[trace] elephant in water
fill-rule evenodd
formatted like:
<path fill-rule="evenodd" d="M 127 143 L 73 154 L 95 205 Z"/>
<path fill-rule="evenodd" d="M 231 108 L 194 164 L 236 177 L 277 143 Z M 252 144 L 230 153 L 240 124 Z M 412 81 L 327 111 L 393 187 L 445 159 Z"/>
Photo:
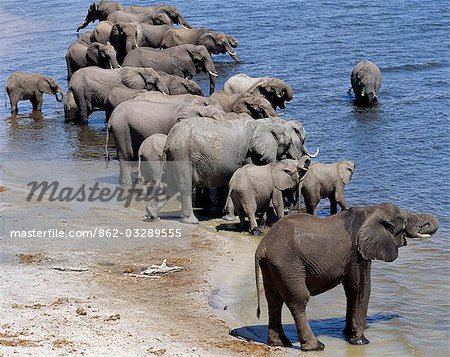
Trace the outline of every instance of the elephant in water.
<path fill-rule="evenodd" d="M 33 110 L 41 111 L 43 102 L 43 94 L 53 94 L 58 102 L 62 102 L 65 94 L 55 79 L 46 75 L 33 73 L 15 72 L 10 75 L 6 82 L 5 90 L 9 97 L 11 108 L 11 113 L 17 113 L 18 111 L 17 102 L 25 100 L 29 100 L 33 106 Z M 61 97 L 57 97 L 59 93 Z"/>
<path fill-rule="evenodd" d="M 76 42 L 71 45 L 67 51 L 66 55 L 67 73 L 67 78 L 70 79 L 74 72 L 82 68 L 90 66 L 95 66 L 103 68 L 109 68 L 111 69 L 120 67 L 117 61 L 115 48 L 108 43 L 107 45 L 95 42 L 87 45 L 83 42 Z"/>
<path fill-rule="evenodd" d="M 297 147 L 293 142 L 289 125 L 262 119 L 255 120 L 245 114 L 241 114 L 242 117 L 231 120 L 217 120 L 209 118 L 190 118 L 181 121 L 174 126 L 168 135 L 165 149 L 166 159 L 170 165 L 173 161 L 174 166 L 170 171 L 174 184 L 160 197 L 156 197 L 150 201 L 146 208 L 148 216 L 152 218 L 157 218 L 160 210 L 164 205 L 175 193 L 180 192 L 182 199 L 182 222 L 186 223 L 197 224 L 199 220 L 193 215 L 192 200 L 192 187 L 225 187 L 236 170 L 248 163 L 252 163 L 260 165 L 275 161 L 284 157 L 296 159 L 302 156 Z M 182 163 L 192 163 L 192 170 L 187 166 Z"/>
<path fill-rule="evenodd" d="M 119 11 L 124 9 L 122 5 L 118 3 L 106 0 L 102 0 L 98 3 L 95 2 L 90 5 L 84 21 L 77 29 L 77 33 L 81 29 L 85 28 L 88 24 L 97 20 L 103 21 L 107 19 L 110 14 L 116 11 Z"/>
<path fill-rule="evenodd" d="M 352 71 L 350 80 L 352 88 L 355 94 L 357 104 L 366 105 L 371 105 L 377 101 L 378 92 L 381 86 L 381 72 L 377 66 L 373 62 L 366 60 L 364 60 L 355 65 Z"/>
<path fill-rule="evenodd" d="M 313 163 L 310 167 L 308 173 L 299 187 L 299 194 L 303 194 L 307 213 L 316 215 L 316 208 L 322 198 L 329 198 L 330 202 L 330 212 L 332 215 L 337 213 L 338 203 L 342 210 L 346 210 L 349 206 L 345 200 L 344 193 L 344 186 L 350 183 L 351 179 L 356 168 L 354 162 L 350 161 L 343 161 L 335 163 Z"/>
<path fill-rule="evenodd" d="M 190 79 L 197 73 L 204 72 L 209 74 L 210 82 L 210 94 L 214 92 L 217 73 L 211 58 L 206 48 L 202 46 L 188 44 L 162 50 L 146 48 L 137 48 L 130 52 L 124 59 L 123 66 L 138 67 L 149 67 L 158 71 L 162 71 L 168 74 L 176 75 L 181 77 Z"/>
<path fill-rule="evenodd" d="M 239 58 L 232 48 L 238 46 L 239 42 L 233 37 L 220 32 L 213 31 L 205 28 L 201 28 L 199 29 L 172 29 L 167 31 L 161 43 L 161 48 L 168 48 L 185 44 L 202 45 L 206 47 L 209 53 L 214 54 L 223 54 L 228 53 L 236 63 L 240 62 Z"/>
<path fill-rule="evenodd" d="M 372 260 L 394 261 L 398 255 L 398 248 L 407 244 L 406 238 L 419 238 L 428 237 L 437 231 L 439 224 L 435 217 L 426 213 L 416 214 L 405 211 L 392 204 L 386 203 L 381 205 L 353 207 L 330 217 L 320 218 L 306 214 L 293 214 L 284 217 L 273 226 L 261 241 L 255 253 L 255 271 L 258 301 L 257 316 L 260 316 L 259 289 L 259 269 L 262 273 L 264 289 L 268 305 L 269 322 L 268 327 L 268 345 L 292 347 L 282 328 L 282 307 L 285 302 L 293 316 L 302 351 L 324 350 L 324 344 L 317 339 L 309 326 L 306 315 L 306 309 L 309 299 L 342 283 L 347 300 L 346 324 L 344 332 L 349 344 L 361 345 L 369 343 L 364 334 L 371 287 L 370 276 Z"/>
<path fill-rule="evenodd" d="M 105 106 L 105 100 L 111 90 L 115 87 L 123 85 L 129 88 L 137 89 L 156 90 L 168 95 L 168 89 L 157 72 L 151 68 L 130 68 L 130 67 L 115 69 L 104 69 L 96 67 L 86 67 L 75 72 L 69 82 L 68 95 L 73 95 L 77 113 L 76 117 L 83 122 L 87 121 L 88 117 L 95 109 L 104 110 Z M 70 111 L 70 108 L 66 108 L 66 112 Z"/>
<path fill-rule="evenodd" d="M 283 81 L 277 78 L 269 77 L 251 77 L 245 74 L 237 74 L 228 79 L 224 84 L 223 90 L 229 93 L 233 93 L 237 94 L 244 93 L 248 93 L 257 95 L 261 95 L 267 99 L 272 105 L 275 110 L 278 107 L 285 109 L 285 102 L 293 99 L 293 89 Z"/>

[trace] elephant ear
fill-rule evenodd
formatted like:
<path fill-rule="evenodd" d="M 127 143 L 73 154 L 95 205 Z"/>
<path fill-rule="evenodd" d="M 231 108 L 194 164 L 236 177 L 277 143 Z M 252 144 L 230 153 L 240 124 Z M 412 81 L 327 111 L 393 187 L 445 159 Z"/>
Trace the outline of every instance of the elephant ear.
<path fill-rule="evenodd" d="M 277 150 L 279 144 L 277 140 L 277 136 L 279 128 L 274 127 L 269 129 L 265 123 L 260 123 L 262 124 L 257 125 L 250 143 L 250 152 L 259 156 L 259 160 L 266 163 L 271 162 L 275 162 L 277 158 Z"/>
<path fill-rule="evenodd" d="M 94 64 L 98 64 L 100 55 L 100 51 L 99 53 L 100 48 L 98 43 L 94 43 L 90 45 L 89 45 L 87 49 L 86 56 L 88 63 Z"/>
<path fill-rule="evenodd" d="M 290 165 L 285 162 L 288 160 L 284 160 L 272 166 L 272 177 L 274 185 L 278 190 L 283 191 L 292 188 L 296 186 L 296 182 L 291 178 L 296 174 L 297 168 L 296 163 Z"/>
<path fill-rule="evenodd" d="M 122 84 L 129 88 L 136 89 L 143 89 L 145 86 L 145 81 L 143 77 L 140 72 L 135 69 L 125 67 L 121 69 L 122 71 Z"/>
<path fill-rule="evenodd" d="M 37 88 L 40 92 L 50 94 L 52 93 L 52 84 L 49 78 L 43 77 L 41 77 L 38 82 L 37 84 Z"/>
<path fill-rule="evenodd" d="M 382 260 L 386 262 L 393 262 L 398 256 L 398 248 L 394 240 L 394 218 L 388 215 L 382 210 L 382 209 L 378 208 L 368 216 L 361 226 L 357 234 L 357 248 L 362 257 L 367 260 Z"/>
<path fill-rule="evenodd" d="M 353 172 L 353 167 L 352 163 L 346 161 L 338 163 L 338 167 L 339 175 L 341 179 L 344 184 L 345 185 L 349 184 L 351 180 Z"/>
<path fill-rule="evenodd" d="M 206 33 L 199 37 L 199 38 L 197 42 L 198 45 L 202 45 L 206 47 L 210 53 L 215 47 L 215 39 L 212 33 Z"/>

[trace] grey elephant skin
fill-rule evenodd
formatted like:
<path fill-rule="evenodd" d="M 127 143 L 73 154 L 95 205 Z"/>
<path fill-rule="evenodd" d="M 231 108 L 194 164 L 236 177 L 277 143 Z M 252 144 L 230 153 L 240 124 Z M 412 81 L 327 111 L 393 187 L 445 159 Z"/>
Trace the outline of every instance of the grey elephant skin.
<path fill-rule="evenodd" d="M 335 163 L 313 163 L 310 167 L 308 173 L 300 185 L 299 189 L 305 201 L 306 212 L 316 216 L 316 209 L 321 199 L 328 198 L 330 202 L 330 214 L 337 214 L 337 205 L 339 205 L 343 211 L 349 208 L 344 196 L 344 186 L 349 184 L 356 169 L 354 162 L 350 161 L 343 161 Z"/>
<path fill-rule="evenodd" d="M 103 21 L 107 19 L 110 14 L 116 11 L 119 11 L 124 9 L 122 5 L 118 3 L 110 1 L 101 0 L 100 2 L 96 3 L 92 3 L 89 7 L 85 19 L 81 25 L 77 27 L 77 32 L 82 29 L 86 27 L 89 23 L 94 22 L 97 20 Z"/>
<path fill-rule="evenodd" d="M 415 214 L 407 212 L 392 204 L 387 203 L 379 205 L 354 207 L 329 217 L 320 218 L 306 214 L 295 214 L 286 216 L 274 225 L 260 242 L 255 254 L 255 270 L 258 293 L 258 318 L 260 313 L 259 302 L 259 269 L 261 269 L 265 293 L 268 304 L 269 322 L 268 345 L 292 346 L 282 329 L 281 314 L 283 303 L 287 305 L 294 319 L 302 350 L 321 350 L 325 347 L 314 335 L 308 324 L 305 311 L 310 297 L 326 291 L 342 283 L 347 299 L 346 323 L 344 333 L 349 343 L 358 345 L 370 343 L 364 336 L 365 323 L 371 287 L 370 276 L 372 260 L 394 261 L 398 255 L 398 248 L 407 244 L 406 238 L 420 238 L 429 236 L 438 230 L 438 220 L 430 214 Z"/>
<path fill-rule="evenodd" d="M 292 100 L 293 96 L 293 91 L 290 86 L 280 79 L 272 77 L 251 77 L 245 74 L 238 74 L 229 78 L 224 84 L 223 90 L 227 92 L 236 94 L 245 93 L 260 95 L 264 96 L 272 105 L 274 109 L 279 108 L 284 109 L 286 101 Z"/>
<path fill-rule="evenodd" d="M 47 75 L 33 73 L 15 72 L 9 76 L 6 82 L 5 90 L 9 97 L 11 108 L 11 113 L 18 113 L 18 108 L 17 103 L 20 101 L 29 100 L 33 107 L 33 110 L 41 111 L 43 102 L 43 94 L 53 94 L 58 102 L 63 102 L 64 93 L 55 79 Z"/>
<path fill-rule="evenodd" d="M 72 96 L 76 105 L 76 119 L 84 123 L 87 122 L 88 117 L 95 109 L 104 110 L 105 106 L 105 100 L 111 90 L 115 87 L 123 85 L 129 88 L 137 89 L 156 90 L 168 94 L 168 89 L 164 84 L 156 71 L 150 68 L 134 68 L 104 69 L 96 67 L 89 67 L 81 69 L 74 73 L 69 83 L 68 96 Z M 66 108 L 66 113 L 71 109 Z"/>
<path fill-rule="evenodd" d="M 179 121 L 186 118 L 204 116 L 216 116 L 219 120 L 222 115 L 222 110 L 217 107 L 208 105 L 208 99 L 201 97 L 191 96 L 191 100 L 187 98 L 172 98 L 180 96 L 166 96 L 169 98 L 155 99 L 151 101 L 147 99 L 137 98 L 122 103 L 116 107 L 111 116 L 107 128 L 107 141 L 110 132 L 113 135 L 117 153 L 120 161 L 120 180 L 121 184 L 126 186 L 132 184 L 130 161 L 134 161 L 138 159 L 138 151 L 140 146 L 145 139 L 150 136 L 158 133 L 167 135 L 174 125 Z"/>
<path fill-rule="evenodd" d="M 90 38 L 90 42 L 96 42 L 100 43 L 105 44 L 110 41 L 111 36 L 111 32 L 114 25 L 112 22 L 108 21 L 100 21 L 95 27 L 91 33 Z"/>
<path fill-rule="evenodd" d="M 188 45 L 181 45 L 176 47 L 161 50 L 146 48 L 137 48 L 130 52 L 125 58 L 123 64 L 124 66 L 139 67 L 149 67 L 158 71 L 162 71 L 168 74 L 176 75 L 184 78 L 191 79 L 197 73 L 204 72 L 209 74 L 210 82 L 210 94 L 214 92 L 217 73 L 211 58 L 207 50 L 204 46 Z"/>
<path fill-rule="evenodd" d="M 125 11 L 129 13 L 138 14 L 151 12 L 155 12 L 160 14 L 164 14 L 170 18 L 171 24 L 178 24 L 184 28 L 193 28 L 193 26 L 188 22 L 186 18 L 184 18 L 180 11 L 177 7 L 169 5 L 152 5 L 148 6 L 129 6 L 125 8 Z"/>
<path fill-rule="evenodd" d="M 168 135 L 165 150 L 166 160 L 184 163 L 188 162 L 192 163 L 192 170 L 188 170 L 185 166 L 171 170 L 174 175 L 172 191 L 167 190 L 164 197 L 159 197 L 148 204 L 146 208 L 149 217 L 157 218 L 159 211 L 170 198 L 177 192 L 181 192 L 182 202 L 182 222 L 186 223 L 197 224 L 199 220 L 193 215 L 192 200 L 192 187 L 225 187 L 236 170 L 248 163 L 252 163 L 260 165 L 275 161 L 284 156 L 297 159 L 301 157 L 297 147 L 293 145 L 290 128 L 283 124 L 261 119 L 255 120 L 246 114 L 241 114 L 242 119 L 236 118 L 232 120 L 217 120 L 209 118 L 190 118 L 181 121 L 174 126 Z"/>
<path fill-rule="evenodd" d="M 271 201 L 279 219 L 284 216 L 283 191 L 296 188 L 307 172 L 310 160 L 306 155 L 299 160 L 292 160 L 288 159 L 275 163 L 259 166 L 248 164 L 238 169 L 233 175 L 229 183 L 229 197 L 232 200 L 234 208 L 240 219 L 241 229 L 244 229 L 244 218 L 248 217 L 250 224 L 250 233 L 254 235 L 258 235 L 262 233 L 258 226 L 256 219 L 256 213 L 260 213 L 264 215 L 268 209 Z"/>
<path fill-rule="evenodd" d="M 161 48 L 168 48 L 185 44 L 202 45 L 206 47 L 209 53 L 214 54 L 223 54 L 228 53 L 235 62 L 239 63 L 240 61 L 237 55 L 233 49 L 233 44 L 235 48 L 239 42 L 233 37 L 220 32 L 213 31 L 205 28 L 201 28 L 199 29 L 172 29 L 166 32 L 161 43 Z M 231 37 L 231 43 L 229 42 Z"/>
<path fill-rule="evenodd" d="M 145 180 L 150 187 L 157 187 L 159 180 L 164 181 L 163 177 L 163 167 L 164 149 L 167 137 L 165 134 L 154 134 L 145 139 L 141 145 L 138 152 L 138 178 L 141 180 Z"/>
<path fill-rule="evenodd" d="M 355 65 L 352 71 L 350 80 L 352 88 L 355 94 L 356 102 L 357 104 L 366 105 L 370 105 L 374 103 L 378 100 L 378 93 L 381 86 L 382 79 L 380 70 L 372 61 L 364 60 Z"/>
<path fill-rule="evenodd" d="M 76 41 L 69 48 L 66 54 L 67 78 L 69 81 L 73 73 L 82 68 L 90 66 L 95 66 L 103 68 L 108 68 L 112 69 L 120 67 L 115 56 L 117 55 L 114 47 L 108 44 L 103 44 L 95 42 L 88 45 L 83 42 Z"/>

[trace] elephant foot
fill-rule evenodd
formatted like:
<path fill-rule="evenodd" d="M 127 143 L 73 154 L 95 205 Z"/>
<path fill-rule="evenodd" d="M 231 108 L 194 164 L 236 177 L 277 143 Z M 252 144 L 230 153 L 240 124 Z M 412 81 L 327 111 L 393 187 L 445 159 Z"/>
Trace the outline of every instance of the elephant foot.
<path fill-rule="evenodd" d="M 267 344 L 271 346 L 290 347 L 292 347 L 292 344 L 290 340 L 285 336 L 284 331 L 279 333 L 274 330 L 269 330 Z"/>
<path fill-rule="evenodd" d="M 316 344 L 311 346 L 312 345 L 306 344 L 301 344 L 301 350 L 304 351 L 320 351 L 324 350 L 325 346 L 323 343 L 318 340 L 317 340 Z"/>
<path fill-rule="evenodd" d="M 193 215 L 188 217 L 183 217 L 180 221 L 181 223 L 190 224 L 199 224 L 199 222 L 197 218 Z"/>
<path fill-rule="evenodd" d="M 148 205 L 144 208 L 146 209 L 147 216 L 152 219 L 158 220 L 159 219 L 158 214 L 159 216 L 159 209 L 157 207 L 153 207 Z"/>
<path fill-rule="evenodd" d="M 257 235 L 261 235 L 262 233 L 262 231 L 257 227 L 253 227 L 255 228 L 251 229 L 250 233 L 255 236 Z"/>
<path fill-rule="evenodd" d="M 358 337 L 351 337 L 347 338 L 348 343 L 352 344 L 353 345 L 365 345 L 370 343 L 370 341 L 363 335 L 362 335 Z"/>
<path fill-rule="evenodd" d="M 234 215 L 230 214 L 228 214 L 224 216 L 223 215 L 222 219 L 228 221 L 234 221 L 238 220 L 238 217 Z"/>

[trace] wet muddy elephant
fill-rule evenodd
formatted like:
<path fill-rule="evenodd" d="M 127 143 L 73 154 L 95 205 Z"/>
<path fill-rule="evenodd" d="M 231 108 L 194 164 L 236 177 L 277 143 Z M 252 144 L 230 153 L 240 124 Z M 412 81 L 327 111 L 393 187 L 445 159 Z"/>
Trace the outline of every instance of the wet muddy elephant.
<path fill-rule="evenodd" d="M 398 247 L 406 245 L 406 238 L 420 238 L 429 236 L 438 230 L 438 220 L 430 214 L 416 214 L 405 211 L 394 205 L 386 203 L 381 205 L 353 207 L 330 217 L 320 218 L 306 214 L 295 214 L 286 216 L 273 226 L 259 244 L 255 254 L 255 270 L 258 293 L 258 318 L 260 313 L 259 302 L 259 269 L 261 269 L 269 316 L 268 344 L 276 346 L 293 346 L 283 331 L 281 315 L 284 302 L 293 316 L 302 350 L 323 350 L 325 345 L 317 339 L 309 326 L 306 315 L 306 308 L 310 297 L 320 294 L 342 283 L 347 300 L 346 324 L 344 332 L 349 344 L 361 345 L 369 343 L 364 334 L 371 287 L 370 276 L 372 259 L 392 262 L 398 257 Z"/>
<path fill-rule="evenodd" d="M 352 88 L 355 94 L 356 102 L 357 104 L 366 105 L 371 105 L 378 100 L 378 93 L 381 86 L 381 71 L 372 61 L 364 60 L 355 65 L 352 71 L 350 80 Z"/>

